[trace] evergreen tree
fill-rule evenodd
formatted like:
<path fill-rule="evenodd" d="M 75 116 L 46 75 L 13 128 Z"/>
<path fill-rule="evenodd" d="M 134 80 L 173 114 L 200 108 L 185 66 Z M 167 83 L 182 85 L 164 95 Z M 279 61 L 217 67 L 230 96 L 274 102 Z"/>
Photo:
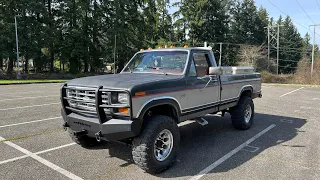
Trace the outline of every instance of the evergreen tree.
<path fill-rule="evenodd" d="M 278 20 L 278 24 L 282 23 L 283 27 L 280 28 L 280 49 L 279 60 L 280 58 L 279 65 L 279 72 L 282 73 L 291 73 L 295 71 L 297 66 L 298 61 L 302 58 L 301 54 L 303 45 L 303 42 L 301 37 L 297 29 L 292 22 L 291 18 L 288 15 L 283 22 L 281 18 Z"/>
<path fill-rule="evenodd" d="M 17 15 L 19 40 L 20 56 L 23 61 L 33 60 L 36 71 L 49 71 L 54 72 L 58 69 L 72 73 L 87 72 L 101 72 L 107 63 L 114 63 L 114 52 L 116 56 L 116 65 L 121 69 L 134 53 L 141 48 L 154 47 L 161 45 L 167 45 L 182 46 L 186 44 L 193 46 L 202 46 L 205 40 L 214 48 L 215 56 L 220 56 L 216 51 L 220 49 L 219 42 L 223 43 L 222 59 L 223 65 L 237 65 L 239 49 L 243 44 L 265 46 L 267 39 L 266 26 L 278 24 L 285 25 L 281 28 L 280 37 L 280 71 L 284 73 L 295 72 L 296 62 L 300 60 L 302 56 L 310 56 L 310 46 L 308 36 L 303 40 L 289 17 L 283 20 L 281 16 L 278 22 L 268 16 L 268 12 L 263 7 L 257 8 L 252 0 L 197 0 L 199 1 L 189 0 L 178 1 L 172 5 L 180 8 L 171 16 L 168 11 L 169 5 L 168 0 L 119 0 L 115 1 L 101 0 L 44 0 L 40 1 L 34 0 L 18 0 L 12 1 L 0 0 L 0 68 L 3 68 L 3 60 L 8 60 L 6 72 L 11 73 L 14 69 L 16 58 L 14 16 Z M 26 73 L 30 69 L 26 62 L 23 68 Z M 271 57 L 276 59 L 276 52 L 273 47 Z"/>
<path fill-rule="evenodd" d="M 243 0 L 245 1 L 240 1 L 236 2 L 236 6 L 232 9 L 232 12 L 233 20 L 231 24 L 231 29 L 233 37 L 233 41 L 236 43 L 245 44 L 256 45 L 260 45 L 264 43 L 265 43 L 266 37 L 267 35 L 265 31 L 264 32 L 264 27 L 266 27 L 268 23 L 268 14 L 265 9 L 261 8 L 258 11 L 256 6 L 255 5 L 253 0 Z"/>

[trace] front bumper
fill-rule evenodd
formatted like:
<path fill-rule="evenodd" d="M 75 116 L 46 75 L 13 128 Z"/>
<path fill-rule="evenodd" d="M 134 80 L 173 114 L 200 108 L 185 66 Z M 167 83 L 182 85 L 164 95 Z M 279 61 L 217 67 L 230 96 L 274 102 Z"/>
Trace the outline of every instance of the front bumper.
<path fill-rule="evenodd" d="M 108 140 L 112 141 L 113 140 L 121 140 L 137 136 L 140 132 L 141 125 L 141 121 L 137 120 L 119 119 L 110 119 L 101 125 L 96 117 L 90 117 L 81 115 L 74 113 L 67 115 L 62 109 L 61 113 L 66 127 L 70 128 L 73 132 L 85 132 L 81 134 L 91 137 L 99 138 Z"/>
<path fill-rule="evenodd" d="M 132 118 L 131 105 L 131 98 L 129 101 L 129 106 L 125 105 L 123 107 L 118 105 L 113 105 L 109 96 L 112 92 L 123 92 L 123 90 L 112 90 L 104 89 L 100 86 L 101 87 L 68 87 L 66 84 L 61 87 L 61 99 L 62 107 L 61 112 L 64 122 L 64 127 L 70 128 L 75 134 L 82 135 L 86 135 L 90 137 L 96 137 L 97 139 L 116 140 L 121 140 L 133 137 L 139 135 L 142 124 L 140 120 Z M 79 100 L 80 96 L 72 99 L 67 96 L 67 89 L 74 89 L 79 90 L 79 95 L 83 96 L 88 94 L 90 92 L 91 99 L 85 99 Z M 68 101 L 74 101 L 82 103 L 87 103 L 94 104 L 94 108 L 80 109 L 73 107 L 71 107 Z M 112 110 L 114 108 L 129 108 L 129 116 L 120 116 Z M 103 93 L 107 91 L 108 97 L 107 103 L 103 103 Z M 130 98 L 130 92 L 124 91 L 126 94 L 127 92 Z M 106 112 L 106 107 L 110 109 Z"/>

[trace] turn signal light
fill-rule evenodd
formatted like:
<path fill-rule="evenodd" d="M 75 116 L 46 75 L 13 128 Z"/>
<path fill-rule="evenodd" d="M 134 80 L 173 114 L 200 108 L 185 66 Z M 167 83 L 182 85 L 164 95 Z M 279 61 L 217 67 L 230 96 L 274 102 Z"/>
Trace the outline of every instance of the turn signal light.
<path fill-rule="evenodd" d="M 119 108 L 118 111 L 119 113 L 128 114 L 129 114 L 129 109 L 127 108 Z"/>
<path fill-rule="evenodd" d="M 152 50 L 151 46 L 150 48 L 149 46 L 148 50 Z"/>
<path fill-rule="evenodd" d="M 146 95 L 146 92 L 137 92 L 136 91 L 135 96 L 139 96 Z"/>
<path fill-rule="evenodd" d="M 184 48 L 188 48 L 188 45 L 185 45 Z"/>

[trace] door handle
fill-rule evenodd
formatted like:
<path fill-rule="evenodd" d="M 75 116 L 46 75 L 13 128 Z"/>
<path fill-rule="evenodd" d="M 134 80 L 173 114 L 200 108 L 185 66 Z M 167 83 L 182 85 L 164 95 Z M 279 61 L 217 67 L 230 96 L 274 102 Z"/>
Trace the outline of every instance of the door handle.
<path fill-rule="evenodd" d="M 208 86 L 210 82 L 217 82 L 217 79 L 213 79 L 210 75 L 209 77 L 210 79 L 209 80 L 205 86 L 205 87 L 200 90 L 201 91 L 202 91 Z"/>

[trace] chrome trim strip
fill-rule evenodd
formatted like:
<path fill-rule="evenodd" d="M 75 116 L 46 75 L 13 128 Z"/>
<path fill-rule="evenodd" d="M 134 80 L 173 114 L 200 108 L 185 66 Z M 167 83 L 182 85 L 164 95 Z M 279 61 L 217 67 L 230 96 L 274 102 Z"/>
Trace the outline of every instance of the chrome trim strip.
<path fill-rule="evenodd" d="M 227 80 L 221 81 L 222 85 L 230 85 L 228 84 L 232 85 L 234 83 L 243 83 L 253 81 L 261 81 L 261 79 L 259 78 L 253 78 L 255 79 L 251 79 L 237 80 Z M 222 82 L 230 82 L 228 83 L 222 84 L 224 83 Z"/>
<path fill-rule="evenodd" d="M 212 102 L 200 105 L 190 107 L 183 109 L 182 110 L 182 111 L 187 110 L 188 110 L 190 111 L 186 111 L 182 113 L 193 111 L 195 110 L 189 110 L 190 109 L 191 109 L 203 106 L 210 105 L 214 106 L 215 105 L 221 101 L 214 101 L 216 102 Z M 194 109 L 196 110 L 198 109 Z"/>
<path fill-rule="evenodd" d="M 219 102 L 221 103 L 225 103 L 231 101 L 240 99 L 238 98 L 240 97 L 236 97 L 232 98 L 229 98 L 222 101 Z"/>
<path fill-rule="evenodd" d="M 251 87 L 252 89 L 252 94 L 254 91 L 254 89 L 252 85 L 246 85 L 242 87 L 238 95 L 239 98 L 241 94 L 242 93 L 244 88 Z"/>

